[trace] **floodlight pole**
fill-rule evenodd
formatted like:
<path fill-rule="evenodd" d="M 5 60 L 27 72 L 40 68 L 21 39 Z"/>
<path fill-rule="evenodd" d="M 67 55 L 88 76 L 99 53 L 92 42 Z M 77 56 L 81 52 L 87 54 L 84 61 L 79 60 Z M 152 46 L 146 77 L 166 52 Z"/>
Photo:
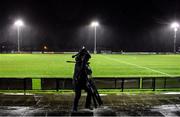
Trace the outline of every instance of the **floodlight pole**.
<path fill-rule="evenodd" d="M 18 53 L 20 53 L 20 28 L 24 25 L 22 20 L 17 20 L 14 24 L 17 28 L 17 36 L 18 46 L 17 51 L 18 49 Z"/>
<path fill-rule="evenodd" d="M 100 24 L 96 21 L 95 21 L 91 23 L 91 26 L 94 27 L 94 54 L 98 53 L 97 52 L 96 47 L 96 41 L 97 35 L 96 37 L 97 32 L 96 34 L 97 26 Z"/>
<path fill-rule="evenodd" d="M 179 26 L 180 25 L 176 22 L 175 22 L 171 24 L 171 28 L 175 29 L 174 30 L 174 39 L 173 48 L 173 52 L 176 53 L 176 37 L 178 36 L 176 36 Z"/>
<path fill-rule="evenodd" d="M 94 26 L 94 54 L 98 53 L 97 52 L 96 47 L 96 26 Z"/>
<path fill-rule="evenodd" d="M 18 53 L 20 53 L 20 39 L 18 38 L 20 38 L 19 34 L 20 36 L 20 28 L 21 27 L 17 26 L 17 31 L 18 43 Z"/>
<path fill-rule="evenodd" d="M 175 28 L 174 31 L 174 53 L 176 53 L 176 39 L 177 35 L 176 37 L 177 32 L 176 34 L 177 30 L 177 28 Z"/>

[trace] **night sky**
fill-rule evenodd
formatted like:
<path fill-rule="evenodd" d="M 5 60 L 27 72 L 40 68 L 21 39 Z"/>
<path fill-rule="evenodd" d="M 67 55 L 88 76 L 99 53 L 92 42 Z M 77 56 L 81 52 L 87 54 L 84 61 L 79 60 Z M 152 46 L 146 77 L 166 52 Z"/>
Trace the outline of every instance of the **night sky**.
<path fill-rule="evenodd" d="M 110 1 L 102 0 L 81 0 L 83 1 L 73 0 L 26 0 L 22 1 L 18 0 L 0 0 L 0 46 L 4 45 L 8 51 L 17 49 L 17 31 L 13 24 L 14 24 L 15 20 L 19 18 L 23 20 L 25 25 L 21 30 L 21 50 L 28 51 L 38 51 L 42 50 L 43 46 L 47 46 L 49 51 L 77 51 L 84 45 L 90 50 L 92 51 L 94 47 L 94 34 L 93 29 L 89 24 L 94 20 L 98 20 L 100 25 L 97 29 L 97 47 L 98 51 L 103 50 L 121 51 L 121 50 L 130 52 L 139 51 L 168 52 L 173 51 L 173 31 L 170 27 L 170 24 L 174 21 L 180 21 L 180 0 L 108 0 Z M 180 46 L 180 30 L 177 33 L 177 47 Z"/>

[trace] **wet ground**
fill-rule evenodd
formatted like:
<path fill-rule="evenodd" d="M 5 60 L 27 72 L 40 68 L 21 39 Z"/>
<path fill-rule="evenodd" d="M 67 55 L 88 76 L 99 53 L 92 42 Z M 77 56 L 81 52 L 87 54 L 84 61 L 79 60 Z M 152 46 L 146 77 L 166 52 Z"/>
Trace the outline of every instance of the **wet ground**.
<path fill-rule="evenodd" d="M 76 115 L 83 116 L 81 115 L 92 116 L 108 116 L 106 115 L 115 116 L 180 116 L 180 94 L 174 94 L 170 93 L 170 94 L 119 94 L 113 94 L 103 95 L 101 96 L 104 103 L 104 105 L 95 109 L 91 110 L 84 109 L 85 100 L 86 94 L 82 95 L 81 99 L 79 103 L 79 110 L 76 114 L 71 112 L 72 102 L 74 95 L 72 94 L 61 94 L 41 95 L 25 95 L 27 96 L 21 95 L 5 95 L 1 94 L 0 97 L 0 116 L 67 116 Z"/>

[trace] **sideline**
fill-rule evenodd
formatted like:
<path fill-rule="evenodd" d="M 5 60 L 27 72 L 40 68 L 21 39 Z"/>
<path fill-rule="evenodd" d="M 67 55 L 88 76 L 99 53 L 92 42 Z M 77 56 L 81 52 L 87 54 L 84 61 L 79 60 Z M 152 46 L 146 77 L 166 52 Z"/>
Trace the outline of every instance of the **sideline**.
<path fill-rule="evenodd" d="M 173 76 L 164 72 L 163 72 L 156 70 L 146 67 L 135 64 L 124 61 L 120 61 L 116 59 L 107 57 L 108 56 L 104 56 L 100 55 L 103 57 L 107 59 L 115 61 L 119 63 L 123 63 L 128 65 L 135 66 L 139 68 L 147 69 L 148 70 L 158 73 L 165 75 L 169 77 L 173 77 Z"/>

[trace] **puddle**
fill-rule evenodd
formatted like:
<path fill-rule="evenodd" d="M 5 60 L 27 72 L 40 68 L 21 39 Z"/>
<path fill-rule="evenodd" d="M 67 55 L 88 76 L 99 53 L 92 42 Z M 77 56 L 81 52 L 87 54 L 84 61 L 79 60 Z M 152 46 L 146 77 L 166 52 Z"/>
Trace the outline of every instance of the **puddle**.
<path fill-rule="evenodd" d="M 0 106 L 0 116 L 23 116 L 27 114 L 25 113 L 32 111 L 30 110 L 35 110 L 31 107 L 21 106 Z"/>
<path fill-rule="evenodd" d="M 168 104 L 170 105 L 165 105 L 155 106 L 150 110 L 153 111 L 160 112 L 163 116 L 167 117 L 168 116 L 178 116 L 178 113 L 180 113 L 180 104 Z"/>
<path fill-rule="evenodd" d="M 48 109 L 34 107 L 18 106 L 0 106 L 0 116 L 59 116 L 68 115 L 68 113 L 64 111 L 59 111 L 51 109 L 50 110 Z"/>
<path fill-rule="evenodd" d="M 175 104 L 177 105 L 167 105 L 155 106 L 151 109 L 139 110 L 129 108 L 128 110 L 122 110 L 114 109 L 108 106 L 103 106 L 92 110 L 80 109 L 77 114 L 76 112 L 74 115 L 78 114 L 81 115 L 85 115 L 102 116 L 166 116 L 164 117 L 171 116 L 179 116 L 180 114 L 180 104 Z M 57 108 L 52 108 L 54 107 L 48 108 L 29 107 L 25 106 L 0 106 L 0 116 L 67 116 L 72 115 L 72 113 L 64 110 L 60 110 Z"/>
<path fill-rule="evenodd" d="M 180 92 L 167 92 L 165 93 L 161 93 L 164 94 L 180 94 Z"/>
<path fill-rule="evenodd" d="M 116 116 L 116 111 L 115 111 L 111 108 L 107 106 L 101 106 L 101 107 L 93 110 L 94 116 Z"/>
<path fill-rule="evenodd" d="M 35 94 L 29 93 L 2 93 L 5 95 L 33 95 Z"/>

